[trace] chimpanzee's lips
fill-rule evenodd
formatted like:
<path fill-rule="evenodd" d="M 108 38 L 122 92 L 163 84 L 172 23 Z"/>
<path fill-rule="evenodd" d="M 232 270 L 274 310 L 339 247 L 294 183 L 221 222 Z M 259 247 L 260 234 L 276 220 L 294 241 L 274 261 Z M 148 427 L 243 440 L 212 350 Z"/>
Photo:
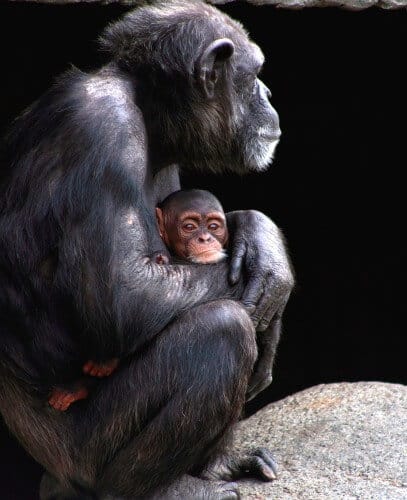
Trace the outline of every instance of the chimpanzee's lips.
<path fill-rule="evenodd" d="M 221 250 L 209 249 L 198 253 L 199 254 L 195 254 L 198 256 L 203 255 L 216 253 L 217 254 L 221 252 Z"/>
<path fill-rule="evenodd" d="M 209 249 L 195 254 L 188 257 L 189 260 L 196 263 L 215 263 L 225 259 L 228 255 L 224 249 L 217 250 L 213 249 Z"/>

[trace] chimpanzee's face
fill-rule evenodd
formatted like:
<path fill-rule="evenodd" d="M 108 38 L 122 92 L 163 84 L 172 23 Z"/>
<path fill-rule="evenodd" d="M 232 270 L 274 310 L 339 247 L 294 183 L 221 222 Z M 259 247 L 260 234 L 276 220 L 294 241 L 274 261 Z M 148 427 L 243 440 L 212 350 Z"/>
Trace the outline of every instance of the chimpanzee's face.
<path fill-rule="evenodd" d="M 195 263 L 206 264 L 219 262 L 225 258 L 226 254 L 224 248 L 228 239 L 228 234 L 224 212 L 212 210 L 200 209 L 196 202 L 193 208 L 177 212 L 173 210 L 163 214 L 164 224 L 164 232 L 163 236 L 167 245 L 174 254 L 179 257 Z"/>
<path fill-rule="evenodd" d="M 265 170 L 272 161 L 281 134 L 278 114 L 270 103 L 271 93 L 265 84 L 257 76 L 264 63 L 264 57 L 258 46 L 250 42 L 245 45 L 243 49 L 237 50 L 234 56 L 238 59 L 234 74 L 235 103 L 234 107 L 235 111 L 236 135 L 235 139 L 244 165 L 250 170 L 259 171 Z"/>

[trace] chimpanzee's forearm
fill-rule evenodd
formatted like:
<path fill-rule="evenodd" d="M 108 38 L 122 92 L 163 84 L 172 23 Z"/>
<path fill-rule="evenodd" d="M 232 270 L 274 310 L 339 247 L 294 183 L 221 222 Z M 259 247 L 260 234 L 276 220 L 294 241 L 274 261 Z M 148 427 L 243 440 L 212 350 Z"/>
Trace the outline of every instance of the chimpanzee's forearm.
<path fill-rule="evenodd" d="M 183 312 L 188 310 L 200 304 L 223 298 L 229 298 L 239 300 L 244 290 L 243 280 L 232 286 L 227 279 L 229 263 L 225 261 L 210 265 L 159 265 L 150 261 L 136 261 L 132 263 L 122 263 L 120 285 L 117 289 L 115 302 L 117 315 L 120 320 L 120 328 L 123 332 L 124 340 L 124 351 L 134 350 L 160 332 L 168 324 Z M 134 281 L 134 276 L 139 276 L 136 284 Z M 153 317 L 150 311 L 154 311 Z"/>

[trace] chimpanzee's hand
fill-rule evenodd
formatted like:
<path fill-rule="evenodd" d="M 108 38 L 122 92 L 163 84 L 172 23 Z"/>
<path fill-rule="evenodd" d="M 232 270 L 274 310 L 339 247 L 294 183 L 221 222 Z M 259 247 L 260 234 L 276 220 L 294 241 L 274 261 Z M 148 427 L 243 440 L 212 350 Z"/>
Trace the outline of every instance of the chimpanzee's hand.
<path fill-rule="evenodd" d="M 269 325 L 272 319 L 286 302 L 294 283 L 294 279 L 285 246 L 283 237 L 276 225 L 268 217 L 257 211 L 250 210 L 234 212 L 227 214 L 228 226 L 232 236 L 230 247 L 231 260 L 229 280 L 234 285 L 243 274 L 247 283 L 242 299 L 242 303 L 247 309 L 257 330 L 264 331 Z"/>

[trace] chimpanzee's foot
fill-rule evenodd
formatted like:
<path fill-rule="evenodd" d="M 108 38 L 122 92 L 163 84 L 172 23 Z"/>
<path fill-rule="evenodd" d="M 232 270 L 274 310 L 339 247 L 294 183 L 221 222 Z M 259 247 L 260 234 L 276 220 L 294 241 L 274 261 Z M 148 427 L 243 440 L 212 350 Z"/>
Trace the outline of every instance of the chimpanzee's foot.
<path fill-rule="evenodd" d="M 79 386 L 75 389 L 68 389 L 70 390 L 54 388 L 48 400 L 50 406 L 59 411 L 66 411 L 72 403 L 84 399 L 88 398 L 88 391 L 86 387 L 82 386 Z"/>
<path fill-rule="evenodd" d="M 39 495 L 40 500 L 53 500 L 57 499 L 62 498 L 66 491 L 55 478 L 46 472 L 45 472 L 42 477 L 40 484 L 40 488 Z"/>
<path fill-rule="evenodd" d="M 83 366 L 83 373 L 90 376 L 99 377 L 106 377 L 112 374 L 116 369 L 118 365 L 119 361 L 116 357 L 113 359 L 108 361 L 102 364 L 98 364 L 90 360 Z"/>
<path fill-rule="evenodd" d="M 157 492 L 151 497 L 149 497 L 149 500 L 167 500 L 178 499 L 182 500 L 186 499 L 201 500 L 238 500 L 240 497 L 236 483 L 228 482 L 203 480 L 198 478 L 187 475 L 184 475 L 168 487 Z"/>
<path fill-rule="evenodd" d="M 258 478 L 264 481 L 270 481 L 276 479 L 277 475 L 277 466 L 275 460 L 270 451 L 265 448 L 258 448 L 242 457 L 236 457 L 232 455 L 221 455 L 204 470 L 199 476 L 204 479 L 211 479 L 227 481 L 234 480 L 245 477 L 253 477 Z"/>
<path fill-rule="evenodd" d="M 258 394 L 264 390 L 271 384 L 273 379 L 271 369 L 268 367 L 259 366 L 255 368 L 255 369 L 250 378 L 248 388 L 246 395 L 246 401 L 250 401 L 255 398 Z"/>
<path fill-rule="evenodd" d="M 42 478 L 40 483 L 39 496 L 40 500 L 92 500 L 95 498 L 94 495 L 85 493 L 84 491 L 77 491 L 69 486 L 63 485 L 55 478 L 51 475 L 45 471 Z"/>

